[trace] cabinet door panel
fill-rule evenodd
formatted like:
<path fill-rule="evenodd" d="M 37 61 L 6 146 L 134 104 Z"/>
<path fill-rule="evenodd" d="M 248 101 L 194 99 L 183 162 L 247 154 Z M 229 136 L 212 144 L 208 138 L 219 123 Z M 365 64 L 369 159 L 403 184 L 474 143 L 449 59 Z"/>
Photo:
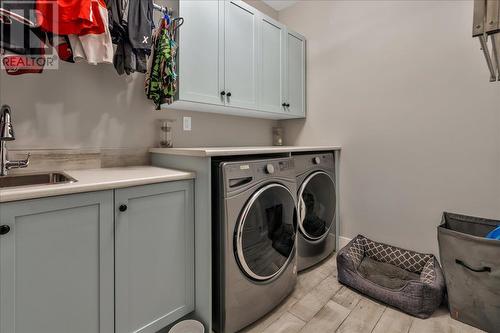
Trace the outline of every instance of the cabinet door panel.
<path fill-rule="evenodd" d="M 285 102 L 283 85 L 285 81 L 285 59 L 284 55 L 285 41 L 285 36 L 284 26 L 274 21 L 264 17 L 260 21 L 261 30 L 260 65 L 260 80 L 261 84 L 259 85 L 261 110 L 275 112 L 284 112 L 284 107 L 281 105 Z"/>
<path fill-rule="evenodd" d="M 294 115 L 301 116 L 305 116 L 305 98 L 306 94 L 305 89 L 305 39 L 299 35 L 288 31 L 287 36 L 287 80 L 288 84 L 287 99 L 287 103 L 290 104 L 288 111 Z"/>
<path fill-rule="evenodd" d="M 188 181 L 151 185 L 115 190 L 116 205 L 128 205 L 125 212 L 116 211 L 116 322 L 117 332 L 155 332 L 194 310 L 194 237 L 192 183 Z"/>
<path fill-rule="evenodd" d="M 179 30 L 179 99 L 188 101 L 224 105 L 224 100 L 220 93 L 224 90 L 223 75 L 224 58 L 223 29 L 223 4 L 216 0 L 188 1 L 182 0 L 179 5 L 181 14 L 186 21 Z"/>
<path fill-rule="evenodd" d="M 113 316 L 113 224 L 112 191 L 91 193 L 0 204 L 1 225 L 10 225 L 10 232 L 0 237 L 0 333 L 106 333 L 114 331 Z"/>
<path fill-rule="evenodd" d="M 225 12 L 225 84 L 226 92 L 230 92 L 231 96 L 226 99 L 226 104 L 231 106 L 257 109 L 258 105 L 258 96 L 257 92 L 258 72 L 257 54 L 258 40 L 258 26 L 257 11 L 252 7 L 240 1 L 226 1 Z"/>

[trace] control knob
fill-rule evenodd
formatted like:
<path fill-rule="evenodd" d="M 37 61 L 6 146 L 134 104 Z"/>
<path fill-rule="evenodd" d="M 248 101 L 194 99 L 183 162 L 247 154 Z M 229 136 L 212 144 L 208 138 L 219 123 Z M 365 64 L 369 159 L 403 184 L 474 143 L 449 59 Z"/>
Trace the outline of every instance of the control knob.
<path fill-rule="evenodd" d="M 275 171 L 275 169 L 273 164 L 267 164 L 265 168 L 266 173 L 271 174 L 273 174 Z"/>
<path fill-rule="evenodd" d="M 320 164 L 321 160 L 320 157 L 314 157 L 313 160 L 313 164 L 317 164 L 316 165 Z"/>

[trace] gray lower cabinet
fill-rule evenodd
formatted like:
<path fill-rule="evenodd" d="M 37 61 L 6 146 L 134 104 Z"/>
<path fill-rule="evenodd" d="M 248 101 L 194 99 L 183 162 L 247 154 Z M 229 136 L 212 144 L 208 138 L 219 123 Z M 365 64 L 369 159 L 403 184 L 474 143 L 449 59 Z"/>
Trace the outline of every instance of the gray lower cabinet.
<path fill-rule="evenodd" d="M 194 214 L 192 182 L 174 182 L 115 190 L 116 212 L 115 242 L 116 318 L 116 333 L 130 332 L 155 332 L 194 310 Z"/>
<path fill-rule="evenodd" d="M 193 181 L 179 181 L 121 189 L 7 203 L 0 204 L 0 329 L 0 333 L 100 333 L 155 332 L 173 321 L 194 310 L 194 234 Z"/>
<path fill-rule="evenodd" d="M 10 231 L 0 236 L 0 333 L 108 333 L 114 331 L 113 262 L 113 191 L 98 192 L 0 204 L 0 220 L 4 230 L 9 227 Z"/>

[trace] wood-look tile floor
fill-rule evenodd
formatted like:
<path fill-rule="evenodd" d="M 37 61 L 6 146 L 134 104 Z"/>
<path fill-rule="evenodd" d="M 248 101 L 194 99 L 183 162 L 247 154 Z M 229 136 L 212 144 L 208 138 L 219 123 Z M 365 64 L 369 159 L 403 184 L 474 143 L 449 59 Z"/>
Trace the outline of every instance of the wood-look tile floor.
<path fill-rule="evenodd" d="M 430 318 L 425 320 L 413 317 L 368 298 L 340 284 L 337 280 L 336 257 L 333 255 L 322 263 L 315 267 L 299 274 L 295 291 L 268 315 L 240 332 L 247 333 L 316 333 L 331 332 L 354 333 L 450 333 L 478 333 L 482 331 L 452 319 L 445 307 L 441 308 Z"/>

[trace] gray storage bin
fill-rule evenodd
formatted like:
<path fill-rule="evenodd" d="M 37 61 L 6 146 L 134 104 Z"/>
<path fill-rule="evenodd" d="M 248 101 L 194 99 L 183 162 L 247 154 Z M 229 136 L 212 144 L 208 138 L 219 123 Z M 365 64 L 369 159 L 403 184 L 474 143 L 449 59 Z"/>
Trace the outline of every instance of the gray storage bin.
<path fill-rule="evenodd" d="M 440 255 L 446 282 L 451 316 L 455 319 L 489 332 L 500 332 L 500 241 L 483 238 L 500 224 L 500 221 L 455 214 L 444 212 L 442 222 L 438 229 L 438 236 Z"/>

